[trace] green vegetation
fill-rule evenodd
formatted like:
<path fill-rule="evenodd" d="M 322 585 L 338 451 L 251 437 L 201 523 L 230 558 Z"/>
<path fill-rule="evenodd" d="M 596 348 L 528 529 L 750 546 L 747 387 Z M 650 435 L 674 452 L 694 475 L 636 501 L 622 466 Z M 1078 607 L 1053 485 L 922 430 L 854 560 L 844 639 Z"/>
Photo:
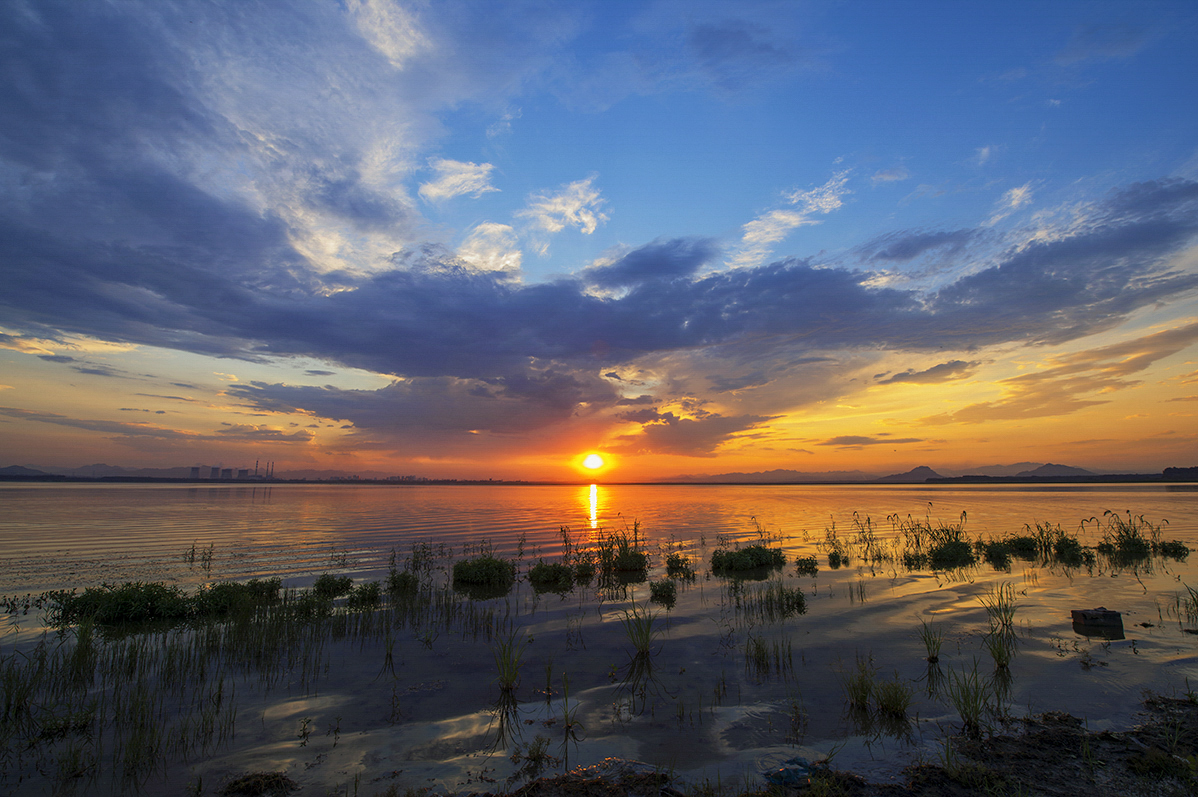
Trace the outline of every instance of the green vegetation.
<path fill-rule="evenodd" d="M 941 627 L 932 625 L 920 618 L 921 626 L 919 633 L 921 639 L 925 646 L 926 654 L 926 660 L 933 665 L 939 661 L 939 655 L 943 640 L 943 630 Z"/>
<path fill-rule="evenodd" d="M 330 574 L 323 574 L 316 579 L 311 590 L 319 598 L 330 600 L 347 594 L 353 589 L 353 579 L 347 576 L 338 577 Z"/>
<path fill-rule="evenodd" d="M 514 585 L 515 577 L 515 565 L 510 561 L 498 558 L 490 554 L 484 554 L 476 557 L 456 562 L 452 568 L 453 588 L 475 599 L 482 600 L 506 595 Z"/>
<path fill-rule="evenodd" d="M 804 556 L 796 557 L 795 563 L 796 565 L 796 574 L 803 576 L 815 576 L 818 572 L 818 565 L 817 558 L 813 555 L 802 557 Z"/>
<path fill-rule="evenodd" d="M 856 668 L 842 675 L 842 682 L 850 708 L 859 711 L 864 711 L 868 710 L 874 691 L 876 669 L 873 665 L 872 658 L 859 655 L 856 658 Z"/>
<path fill-rule="evenodd" d="M 524 637 L 511 630 L 506 636 L 499 639 L 493 647 L 493 656 L 497 669 L 497 681 L 502 692 L 513 692 L 518 685 L 522 657 L 527 644 Z"/>
<path fill-rule="evenodd" d="M 132 625 L 156 622 L 177 622 L 200 619 L 219 619 L 253 613 L 257 608 L 278 602 L 281 585 L 280 578 L 262 580 L 255 579 L 246 583 L 224 582 L 205 587 L 190 595 L 178 587 L 156 582 L 129 582 L 119 585 L 107 584 L 86 589 L 81 595 L 69 590 L 46 593 L 47 621 L 52 625 L 62 627 L 85 621 L 104 626 Z"/>
<path fill-rule="evenodd" d="M 676 602 L 677 590 L 676 582 L 669 579 L 662 580 L 650 583 L 650 601 L 661 604 L 668 608 L 672 608 Z"/>
<path fill-rule="evenodd" d="M 636 659 L 647 659 L 651 654 L 651 648 L 653 640 L 659 632 L 654 627 L 655 616 L 647 609 L 641 609 L 634 603 L 629 610 L 625 610 L 621 619 L 627 638 L 633 646 Z"/>
<path fill-rule="evenodd" d="M 677 552 L 671 552 L 666 558 L 667 573 L 668 577 L 691 581 L 695 580 L 696 574 L 693 564 L 689 558 Z"/>
<path fill-rule="evenodd" d="M 760 545 L 752 545 L 746 547 L 732 550 L 720 549 L 713 552 L 711 558 L 711 571 L 717 575 L 722 575 L 760 569 L 785 566 L 786 558 L 781 549 L 773 549 Z"/>
<path fill-rule="evenodd" d="M 562 593 L 570 591 L 574 584 L 574 569 L 567 564 L 555 563 L 548 563 L 540 560 L 529 570 L 529 581 L 536 592 L 541 593 L 547 592 Z"/>

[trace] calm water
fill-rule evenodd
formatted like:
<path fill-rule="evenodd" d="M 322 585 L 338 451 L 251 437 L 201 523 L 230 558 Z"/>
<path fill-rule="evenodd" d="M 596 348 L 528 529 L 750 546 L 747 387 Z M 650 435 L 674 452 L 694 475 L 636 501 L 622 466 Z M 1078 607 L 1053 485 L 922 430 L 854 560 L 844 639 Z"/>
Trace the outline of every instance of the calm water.
<path fill-rule="evenodd" d="M 0 595 L 131 580 L 163 580 L 191 588 L 207 581 L 279 575 L 288 586 L 306 586 L 321 572 L 348 574 L 360 581 L 383 578 L 392 549 L 401 557 L 422 541 L 438 546 L 443 581 L 453 561 L 484 544 L 527 567 L 538 558 L 557 560 L 566 526 L 575 545 L 587 545 L 605 532 L 638 526 L 653 559 L 648 581 L 663 578 L 665 550 L 679 549 L 699 561 L 699 575 L 669 611 L 648 603 L 648 582 L 616 595 L 582 587 L 564 595 L 537 595 L 522 579 L 507 598 L 482 602 L 526 640 L 518 707 L 499 740 L 492 645 L 484 638 L 405 627 L 395 632 L 395 678 L 381 677 L 382 642 L 329 645 L 320 686 L 240 687 L 237 741 L 198 759 L 170 764 L 146 786 L 150 793 L 173 793 L 200 776 L 211 789 L 232 774 L 278 768 L 320 793 L 361 779 L 363 794 L 379 793 L 392 783 L 470 791 L 495 787 L 514 769 L 506 754 L 540 734 L 551 738 L 550 751 L 576 766 L 618 755 L 672 768 L 690 777 L 737 780 L 797 753 L 817 757 L 839 747 L 835 763 L 884 780 L 912 761 L 936 756 L 942 734 L 960 724 L 936 682 L 975 665 L 990 678 L 995 669 L 984 645 L 989 620 L 978 598 L 1003 581 L 1016 587 L 1018 648 L 1008 679 L 998 678 L 1009 713 L 1070 711 L 1098 729 L 1132 722 L 1145 688 L 1171 694 L 1198 682 L 1198 636 L 1187 634 L 1176 600 L 1198 582 L 1198 554 L 1183 562 L 1155 559 L 1135 567 L 1062 568 L 1016 561 L 1008 573 L 984 564 L 955 573 L 907 570 L 895 562 L 830 570 L 822 543 L 830 526 L 845 538 L 867 517 L 880 538 L 892 537 L 889 515 L 955 523 L 963 518 L 972 538 L 1018 532 L 1028 523 L 1053 523 L 1074 534 L 1087 518 L 1129 511 L 1163 527 L 1163 536 L 1198 548 L 1198 490 L 1182 486 L 911 487 L 907 486 L 428 486 L 276 485 L 272 486 L 0 485 Z M 738 587 L 709 573 L 705 562 L 716 546 L 757 541 L 761 528 L 792 557 L 817 554 L 819 575 L 799 577 L 790 565 L 773 580 L 806 593 L 808 613 L 778 622 L 745 616 L 737 602 L 769 582 Z M 912 720 L 901 733 L 847 711 L 842 678 L 860 658 L 913 688 Z M 632 604 L 652 606 L 659 631 L 651 673 L 632 672 L 621 617 Z M 1123 611 L 1126 639 L 1107 641 L 1073 632 L 1068 610 L 1100 605 Z M 790 657 L 787 672 L 763 673 L 747 665 L 745 651 L 757 639 Z M 7 619 L 0 654 L 29 643 L 41 628 L 30 616 Z M 922 618 L 946 633 L 940 668 L 930 668 L 917 633 Z M 561 717 L 571 709 L 584 730 L 575 741 L 561 737 Z M 296 731 L 306 716 L 318 731 L 300 748 Z M 1080 534 L 1083 545 L 1098 544 L 1099 526 L 1089 523 Z M 569 676 L 569 702 L 563 702 L 563 672 Z"/>

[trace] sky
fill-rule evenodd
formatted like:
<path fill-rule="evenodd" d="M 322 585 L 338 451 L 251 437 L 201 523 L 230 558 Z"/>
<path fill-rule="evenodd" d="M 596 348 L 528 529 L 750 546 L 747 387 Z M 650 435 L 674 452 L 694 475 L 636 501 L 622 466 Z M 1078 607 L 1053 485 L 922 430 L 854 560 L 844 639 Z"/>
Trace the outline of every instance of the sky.
<path fill-rule="evenodd" d="M 323 469 L 449 478 L 582 479 L 582 457 L 598 452 L 610 481 L 773 470 L 897 473 L 922 464 L 949 474 L 1001 463 L 1054 462 L 1101 471 L 1144 472 L 1198 464 L 1198 11 L 1193 2 L 393 2 L 8 1 L 0 18 L 0 465 L 161 467 L 276 462 L 276 470 Z"/>

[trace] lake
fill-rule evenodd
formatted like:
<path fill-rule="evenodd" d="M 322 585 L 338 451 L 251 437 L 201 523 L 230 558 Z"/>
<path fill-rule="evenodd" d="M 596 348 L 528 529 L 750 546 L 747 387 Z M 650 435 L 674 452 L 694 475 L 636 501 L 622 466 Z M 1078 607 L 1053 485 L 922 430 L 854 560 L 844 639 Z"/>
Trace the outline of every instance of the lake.
<path fill-rule="evenodd" d="M 1062 710 L 1086 719 L 1092 730 L 1131 724 L 1146 690 L 1175 695 L 1198 685 L 1198 619 L 1187 585 L 1198 589 L 1198 556 L 1111 557 L 1094 551 L 1119 521 L 1198 550 L 1198 489 L 1191 485 L 813 486 L 559 486 L 0 484 L 0 596 L 129 581 L 161 581 L 191 590 L 218 581 L 279 577 L 285 587 L 306 588 L 322 573 L 380 582 L 416 553 L 429 602 L 418 609 L 387 599 L 379 609 L 330 617 L 270 665 L 235 660 L 248 641 L 216 641 L 216 631 L 182 627 L 97 639 L 97 662 L 167 650 L 204 648 L 204 686 L 158 698 L 153 690 L 171 680 L 160 661 L 140 676 L 164 734 L 151 763 L 125 777 L 132 741 L 108 742 L 104 706 L 123 698 L 120 683 L 90 680 L 20 732 L 45 740 L 33 749 L 7 749 L 0 785 L 18 783 L 30 794 L 136 786 L 149 794 L 178 793 L 185 785 L 211 793 L 235 774 L 280 769 L 310 790 L 371 794 L 414 786 L 466 792 L 499 789 L 544 738 L 546 773 L 616 756 L 671 770 L 694 782 L 743 783 L 790 756 L 835 756 L 833 764 L 884 781 L 912 762 L 937 758 L 944 735 L 962 727 L 950 689 L 976 674 L 991 702 L 990 725 L 1003 717 Z M 1084 562 L 1034 556 L 940 568 L 910 558 L 911 528 L 961 528 L 970 540 L 995 540 L 1037 525 L 1058 527 L 1091 551 Z M 650 562 L 646 573 L 540 593 L 527 581 L 531 565 L 597 549 L 610 534 L 634 531 Z M 506 595 L 478 600 L 451 588 L 453 563 L 485 551 L 515 561 L 519 577 Z M 44 632 L 36 610 L 4 616 L 0 652 L 9 668 L 32 651 L 80 645 L 70 633 Z M 783 550 L 787 565 L 738 577 L 711 573 L 711 553 L 754 544 Z M 850 706 L 851 681 L 861 674 L 909 693 L 910 705 L 900 718 Z M 996 666 L 994 614 L 983 604 L 1008 591 L 1014 602 L 1005 667 Z M 1122 612 L 1122 634 L 1075 630 L 1069 611 L 1101 606 Z M 676 578 L 673 603 L 648 600 L 672 553 L 693 563 L 694 579 Z M 505 693 L 495 680 L 504 642 L 519 656 L 519 685 Z M 651 654 L 635 657 L 627 621 L 652 614 Z M 929 665 L 923 630 L 943 637 L 938 663 Z M 818 573 L 798 573 L 795 558 L 816 556 Z M 65 716 L 75 717 L 58 736 L 44 731 Z M 841 551 L 850 561 L 833 570 L 828 555 Z M 198 743 L 201 718 L 218 728 Z"/>

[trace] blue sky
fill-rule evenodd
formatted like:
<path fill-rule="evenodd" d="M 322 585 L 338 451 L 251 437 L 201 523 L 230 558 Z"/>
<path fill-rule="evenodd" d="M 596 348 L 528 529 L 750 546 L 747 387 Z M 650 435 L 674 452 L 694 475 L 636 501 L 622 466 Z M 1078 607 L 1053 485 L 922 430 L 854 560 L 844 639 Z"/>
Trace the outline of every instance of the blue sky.
<path fill-rule="evenodd" d="M 1198 268 L 1198 11 L 1189 3 L 476 3 L 470 2 L 182 3 L 160 2 L 11 2 L 4 7 L 0 147 L 0 431 L 10 464 L 243 465 L 262 458 L 293 466 L 452 476 L 570 478 L 585 452 L 606 454 L 612 479 L 775 469 L 895 471 L 926 463 L 947 472 L 1020 461 L 1062 461 L 1097 469 L 1158 469 L 1193 457 Z"/>

